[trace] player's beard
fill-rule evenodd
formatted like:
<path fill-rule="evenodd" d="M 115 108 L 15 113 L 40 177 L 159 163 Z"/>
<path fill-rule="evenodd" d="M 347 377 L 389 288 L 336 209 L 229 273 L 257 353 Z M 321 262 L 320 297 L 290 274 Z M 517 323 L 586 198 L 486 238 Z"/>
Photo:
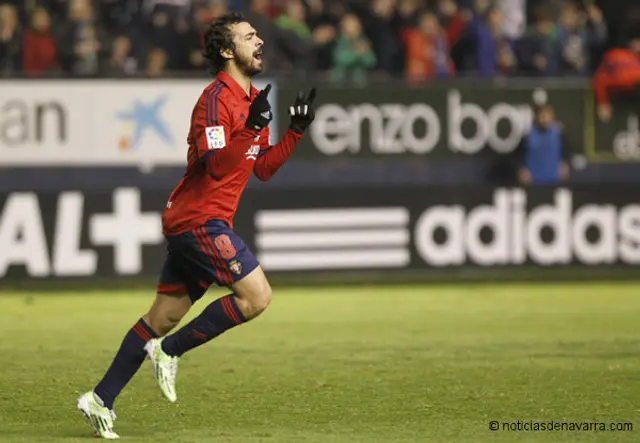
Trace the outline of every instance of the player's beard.
<path fill-rule="evenodd" d="M 238 66 L 243 73 L 248 77 L 252 77 L 262 72 L 262 61 L 255 58 L 258 51 L 245 56 L 243 55 L 237 54 L 235 59 Z"/>

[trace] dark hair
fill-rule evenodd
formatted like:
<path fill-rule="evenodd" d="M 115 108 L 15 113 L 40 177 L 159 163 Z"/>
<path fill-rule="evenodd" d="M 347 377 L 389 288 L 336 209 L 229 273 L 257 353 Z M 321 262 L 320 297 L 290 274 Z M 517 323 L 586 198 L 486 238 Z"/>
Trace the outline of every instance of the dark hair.
<path fill-rule="evenodd" d="M 226 50 L 234 50 L 234 45 L 230 28 L 233 25 L 247 21 L 241 13 L 231 13 L 222 16 L 212 22 L 207 29 L 204 35 L 204 57 L 208 60 L 212 74 L 217 75 L 223 69 L 225 64 L 229 60 L 222 56 L 221 51 Z"/>

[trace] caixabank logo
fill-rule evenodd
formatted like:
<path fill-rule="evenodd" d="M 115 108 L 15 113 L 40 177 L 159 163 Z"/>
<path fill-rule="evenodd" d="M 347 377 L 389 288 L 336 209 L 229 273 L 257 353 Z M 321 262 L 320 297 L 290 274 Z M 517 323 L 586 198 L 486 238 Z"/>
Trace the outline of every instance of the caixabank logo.
<path fill-rule="evenodd" d="M 459 205 L 434 205 L 420 214 L 413 227 L 413 241 L 417 254 L 425 264 L 436 267 L 457 266 L 467 264 L 483 266 L 495 266 L 533 264 L 545 266 L 575 264 L 590 265 L 625 264 L 640 264 L 640 204 L 615 204 L 599 202 L 577 202 L 572 190 L 560 188 L 554 191 L 552 201 L 542 202 L 538 193 L 528 194 L 524 189 L 498 189 L 493 192 L 492 201 L 487 204 Z"/>

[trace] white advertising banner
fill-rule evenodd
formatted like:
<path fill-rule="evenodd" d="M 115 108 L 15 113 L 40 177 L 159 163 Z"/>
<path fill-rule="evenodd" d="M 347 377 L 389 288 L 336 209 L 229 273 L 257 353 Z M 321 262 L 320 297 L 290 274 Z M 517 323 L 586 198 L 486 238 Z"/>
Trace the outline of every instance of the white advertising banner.
<path fill-rule="evenodd" d="M 187 152 L 187 138 L 192 110 L 209 79 L 191 80 L 139 80 L 5 81 L 0 84 L 0 166 L 134 166 L 149 167 L 164 165 L 178 166 L 186 164 Z M 269 97 L 272 107 L 276 108 L 276 87 L 273 83 L 274 88 Z M 262 79 L 254 83 L 261 90 L 269 81 Z M 277 123 L 273 121 L 271 127 L 275 140 Z"/>

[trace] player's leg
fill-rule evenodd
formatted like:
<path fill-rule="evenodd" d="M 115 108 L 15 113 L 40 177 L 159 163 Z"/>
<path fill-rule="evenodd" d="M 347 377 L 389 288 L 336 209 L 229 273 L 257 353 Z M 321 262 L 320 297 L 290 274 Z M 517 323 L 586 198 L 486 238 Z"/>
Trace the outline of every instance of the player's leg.
<path fill-rule="evenodd" d="M 229 287 L 233 292 L 209 304 L 201 314 L 188 324 L 163 340 L 162 349 L 169 355 L 178 357 L 186 352 L 211 340 L 230 329 L 253 319 L 266 309 L 271 299 L 271 288 L 256 259 L 241 238 L 222 222 L 214 221 L 206 224 L 195 231 L 194 235 L 198 243 L 198 256 L 209 274 L 208 279 L 216 284 Z"/>
<path fill-rule="evenodd" d="M 82 395 L 78 400 L 78 407 L 88 419 L 96 434 L 104 438 L 113 439 L 119 437 L 112 428 L 115 417 L 113 410 L 113 405 L 116 398 L 140 368 L 147 355 L 144 345 L 152 338 L 164 335 L 174 328 L 191 306 L 191 302 L 187 294 L 177 293 L 171 294 L 158 294 L 151 308 L 126 334 L 110 366 L 103 377 L 92 390 Z"/>
<path fill-rule="evenodd" d="M 210 285 L 216 281 L 215 276 L 211 269 L 211 261 L 203 250 L 202 241 L 202 236 L 199 232 L 192 231 L 167 238 L 173 254 L 176 267 L 173 273 L 181 277 L 177 280 L 182 282 L 182 287 L 189 295 L 188 299 L 193 303 L 203 296 Z M 145 349 L 150 358 L 155 377 L 164 396 L 171 402 L 175 402 L 177 398 L 175 387 L 175 380 L 178 369 L 178 356 L 164 352 L 165 343 L 163 339 L 153 338 L 145 345 Z M 172 328 L 183 317 L 179 311 L 174 318 L 170 315 L 153 316 L 153 309 L 150 313 L 150 322 L 154 325 L 154 318 L 159 317 L 157 321 L 162 324 L 166 324 L 166 328 Z M 196 329 L 190 328 L 193 322 L 183 327 L 193 340 L 200 340 L 202 333 Z M 162 286 L 170 288 L 175 285 L 167 284 Z"/>
<path fill-rule="evenodd" d="M 262 268 L 258 265 L 252 272 L 242 279 L 234 283 L 231 287 L 235 295 L 236 303 L 243 315 L 247 319 L 252 319 L 256 317 L 266 310 L 271 301 L 272 295 L 272 290 L 267 278 Z"/>
<path fill-rule="evenodd" d="M 174 292 L 170 293 L 158 293 L 151 308 L 132 328 L 125 337 L 112 363 L 104 376 L 96 386 L 94 392 L 107 408 L 112 409 L 116 398 L 140 368 L 147 355 L 145 346 L 150 339 L 164 336 L 174 328 L 188 311 L 191 306 L 191 300 L 185 292 Z"/>
<path fill-rule="evenodd" d="M 184 292 L 177 292 L 162 294 L 158 294 L 156 301 L 150 310 L 143 318 L 152 326 L 154 330 L 159 331 L 159 336 L 164 336 L 174 328 L 188 311 L 193 302 L 203 294 L 203 291 L 198 291 L 198 297 L 190 297 L 188 293 Z M 160 341 L 157 337 L 153 337 L 144 344 L 144 353 L 149 356 L 156 379 L 159 383 L 164 396 L 171 401 L 175 401 L 176 397 L 175 388 L 175 377 L 177 373 L 177 359 L 164 354 L 160 349 Z"/>
<path fill-rule="evenodd" d="M 188 324 L 163 340 L 162 345 L 163 350 L 170 356 L 180 357 L 185 353 L 212 340 L 230 329 L 253 319 L 263 312 L 269 305 L 271 298 L 271 288 L 262 269 L 258 266 L 240 280 L 230 285 L 233 292 L 210 303 L 199 316 L 195 318 Z"/>
<path fill-rule="evenodd" d="M 235 291 L 210 303 L 203 312 L 182 328 L 162 340 L 151 340 L 150 345 L 160 341 L 160 349 L 155 353 L 163 356 L 156 358 L 160 362 L 155 371 L 170 374 L 164 379 L 158 379 L 159 384 L 169 401 L 175 401 L 175 386 L 171 386 L 170 382 L 175 379 L 177 368 L 177 359 L 186 352 L 212 340 L 227 331 L 256 317 L 265 310 L 271 299 L 271 289 L 256 259 L 244 243 L 234 232 L 221 222 L 210 222 L 192 232 L 197 246 L 193 249 L 194 253 L 190 258 L 193 269 L 200 269 L 202 280 L 228 287 Z"/>
<path fill-rule="evenodd" d="M 184 290 L 171 290 L 157 293 L 155 301 L 147 313 L 141 319 L 152 328 L 158 337 L 164 336 L 176 327 L 184 316 L 187 314 L 193 303 L 188 293 Z"/>
<path fill-rule="evenodd" d="M 88 419 L 97 435 L 107 438 L 119 438 L 113 430 L 113 423 L 115 416 L 113 405 L 116 398 L 122 390 L 140 368 L 147 354 L 145 346 L 152 338 L 163 336 L 176 326 L 180 320 L 188 311 L 192 303 L 185 284 L 181 282 L 181 276 L 177 269 L 173 256 L 169 253 L 163 267 L 157 296 L 150 310 L 135 323 L 125 336 L 110 366 L 103 377 L 93 390 L 82 395 L 78 400 L 78 407 Z"/>

